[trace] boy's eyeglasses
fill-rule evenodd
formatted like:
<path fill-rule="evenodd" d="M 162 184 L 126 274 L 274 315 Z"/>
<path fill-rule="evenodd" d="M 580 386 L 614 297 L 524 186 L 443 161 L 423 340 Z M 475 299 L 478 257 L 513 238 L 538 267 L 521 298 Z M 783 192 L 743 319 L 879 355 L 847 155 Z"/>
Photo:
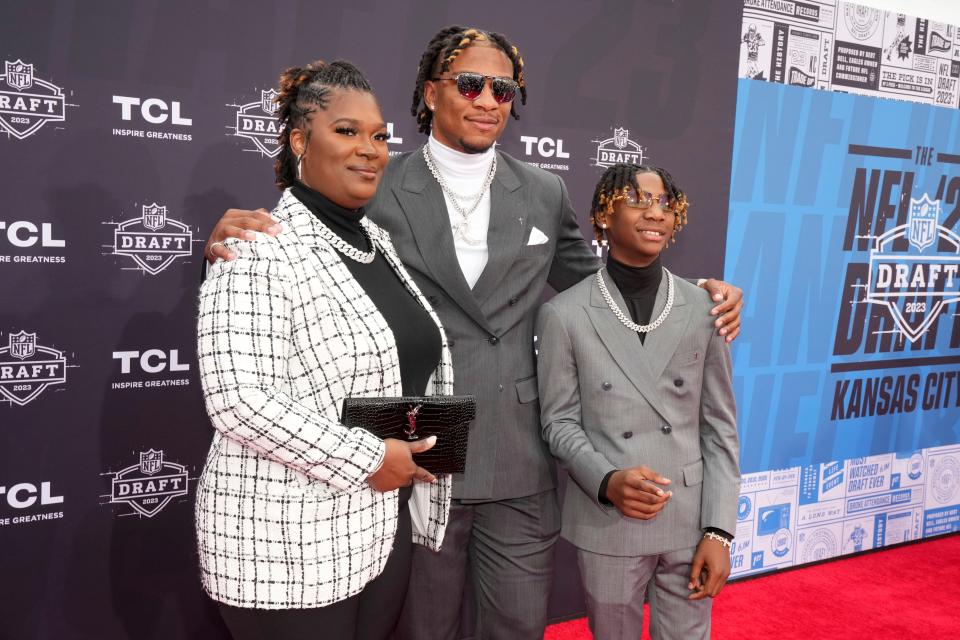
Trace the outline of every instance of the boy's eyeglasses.
<path fill-rule="evenodd" d="M 508 103 L 514 100 L 516 92 L 519 87 L 518 83 L 512 79 L 498 76 L 487 76 L 473 72 L 462 72 L 450 77 L 441 77 L 431 78 L 435 81 L 451 80 L 456 82 L 457 88 L 460 95 L 470 101 L 474 101 L 482 94 L 486 81 L 490 79 L 492 92 L 495 101 L 500 104 Z"/>
<path fill-rule="evenodd" d="M 626 205 L 631 208 L 646 209 L 651 207 L 655 204 L 663 211 L 669 213 L 675 213 L 678 204 L 673 200 L 671 200 L 668 194 L 662 194 L 655 196 L 649 192 L 642 190 L 638 192 L 630 189 L 625 200 Z"/>

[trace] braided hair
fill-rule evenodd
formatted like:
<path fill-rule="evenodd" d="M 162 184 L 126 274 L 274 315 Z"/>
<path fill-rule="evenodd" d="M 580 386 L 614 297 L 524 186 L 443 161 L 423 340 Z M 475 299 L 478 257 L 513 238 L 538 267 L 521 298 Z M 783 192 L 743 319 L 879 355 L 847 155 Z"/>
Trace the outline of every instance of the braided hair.
<path fill-rule="evenodd" d="M 372 93 L 372 88 L 360 70 L 350 62 L 337 60 L 328 64 L 318 60 L 301 67 L 291 67 L 282 72 L 279 79 L 278 94 L 274 100 L 278 106 L 276 114 L 281 127 L 279 138 L 280 152 L 274 164 L 277 187 L 282 190 L 292 185 L 297 177 L 297 157 L 290 146 L 290 132 L 296 128 L 305 129 L 312 113 L 326 109 L 334 89 L 346 89 Z M 306 130 L 307 140 L 311 134 Z"/>
<path fill-rule="evenodd" d="M 521 105 L 526 103 L 526 87 L 523 75 L 523 60 L 517 48 L 503 34 L 455 25 L 440 30 L 432 39 L 422 55 L 419 65 L 411 109 L 411 115 L 416 117 L 420 133 L 430 134 L 433 113 L 423 102 L 425 82 L 446 71 L 463 50 L 477 43 L 484 43 L 500 49 L 511 61 L 513 69 L 513 80 L 518 83 Z M 514 119 L 520 119 L 513 102 L 511 105 L 511 114 Z"/>
<path fill-rule="evenodd" d="M 665 169 L 652 165 L 640 165 L 629 163 L 618 163 L 607 168 L 601 177 L 594 191 L 591 206 L 591 221 L 598 244 L 602 244 L 604 234 L 598 219 L 599 214 L 612 215 L 617 201 L 626 199 L 632 188 L 636 193 L 640 191 L 636 175 L 640 173 L 652 173 L 659 176 L 664 186 L 665 192 L 676 205 L 673 228 L 674 235 L 671 241 L 676 242 L 675 236 L 687 223 L 687 211 L 689 203 L 685 194 L 679 187 L 670 173 Z"/>

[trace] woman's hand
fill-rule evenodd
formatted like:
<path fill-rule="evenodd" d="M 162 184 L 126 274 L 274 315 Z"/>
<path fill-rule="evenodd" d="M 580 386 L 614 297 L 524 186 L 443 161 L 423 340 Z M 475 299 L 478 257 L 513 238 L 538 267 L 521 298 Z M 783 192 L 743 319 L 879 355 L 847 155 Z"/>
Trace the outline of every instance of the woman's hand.
<path fill-rule="evenodd" d="M 281 228 L 270 216 L 267 210 L 262 208 L 254 211 L 235 209 L 228 209 L 213 229 L 204 249 L 204 256 L 210 263 L 215 262 L 218 257 L 228 261 L 233 260 L 236 256 L 224 246 L 223 241 L 229 238 L 237 238 L 245 240 L 254 240 L 254 232 L 259 231 L 274 236 L 280 234 Z"/>
<path fill-rule="evenodd" d="M 385 439 L 386 451 L 383 463 L 378 471 L 369 476 L 367 481 L 374 490 L 381 492 L 391 491 L 412 484 L 414 479 L 434 483 L 436 479 L 431 473 L 420 467 L 413 460 L 412 455 L 426 451 L 433 447 L 436 441 L 436 436 L 432 436 L 424 440 L 409 442 L 393 439 Z"/>

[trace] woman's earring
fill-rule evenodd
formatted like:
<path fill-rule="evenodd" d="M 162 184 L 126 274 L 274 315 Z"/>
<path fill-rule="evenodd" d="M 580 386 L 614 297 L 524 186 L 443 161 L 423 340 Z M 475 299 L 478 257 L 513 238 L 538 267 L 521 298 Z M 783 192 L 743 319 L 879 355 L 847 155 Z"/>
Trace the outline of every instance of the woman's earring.
<path fill-rule="evenodd" d="M 302 182 L 302 160 L 303 154 L 299 154 L 297 157 L 297 171 L 296 178 Z"/>

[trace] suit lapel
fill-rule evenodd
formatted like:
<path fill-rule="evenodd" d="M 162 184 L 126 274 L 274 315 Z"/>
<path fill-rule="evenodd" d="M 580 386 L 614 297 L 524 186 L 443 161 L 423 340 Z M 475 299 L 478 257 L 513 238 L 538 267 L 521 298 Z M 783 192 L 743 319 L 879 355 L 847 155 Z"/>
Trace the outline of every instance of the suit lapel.
<path fill-rule="evenodd" d="M 623 325 L 611 310 L 603 297 L 598 284 L 594 281 L 591 287 L 591 295 L 590 304 L 585 307 L 589 317 L 602 342 L 614 360 L 649 404 L 665 419 L 667 415 L 662 402 L 657 392 L 657 376 L 653 373 L 646 350 L 640 342 L 637 334 Z M 602 272 L 606 286 L 616 304 L 626 314 L 627 306 L 621 294 L 604 269 Z"/>
<path fill-rule="evenodd" d="M 446 204 L 441 189 L 427 167 L 421 152 L 417 150 L 409 158 L 402 181 L 393 191 L 409 224 L 419 251 L 434 280 L 454 301 L 469 316 L 489 333 L 490 327 L 464 277 L 456 255 Z"/>
<path fill-rule="evenodd" d="M 674 301 L 673 308 L 663 324 L 648 335 L 645 343 L 648 365 L 653 375 L 657 378 L 661 376 L 668 363 L 673 356 L 681 339 L 685 333 L 690 319 L 690 308 L 687 304 L 684 297 L 674 281 Z M 652 320 L 659 316 L 665 306 L 667 295 L 667 277 L 662 279 L 658 290 L 652 314 Z"/>
<path fill-rule="evenodd" d="M 503 156 L 498 153 L 498 165 L 496 175 L 491 185 L 490 206 L 490 217 L 487 238 L 489 254 L 487 263 L 472 292 L 479 304 L 483 304 L 495 290 L 509 271 L 522 247 L 527 212 L 522 208 L 519 197 L 520 181 L 514 172 L 503 160 Z"/>

